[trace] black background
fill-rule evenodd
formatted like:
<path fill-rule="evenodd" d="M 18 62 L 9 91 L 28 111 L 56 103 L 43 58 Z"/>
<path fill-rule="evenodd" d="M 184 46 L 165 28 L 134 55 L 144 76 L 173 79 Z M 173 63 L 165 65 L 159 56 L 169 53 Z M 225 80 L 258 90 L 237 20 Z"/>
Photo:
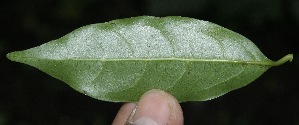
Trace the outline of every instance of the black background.
<path fill-rule="evenodd" d="M 279 67 L 273 67 L 254 82 L 243 88 L 231 92 L 214 100 L 203 102 L 189 102 L 181 103 L 184 113 L 185 125 L 205 125 L 209 124 L 220 125 L 299 125 L 299 84 L 298 80 L 299 52 L 296 44 L 299 40 L 299 0 L 176 0 L 58 0 L 38 0 L 34 1 L 26 0 L 0 0 L 0 71 L 1 75 L 0 92 L 0 125 L 105 125 L 111 124 L 121 104 L 96 100 L 75 91 L 65 84 L 32 67 L 9 61 L 5 56 L 8 52 L 27 49 L 60 37 L 82 26 L 94 23 L 99 23 L 121 18 L 145 15 L 158 16 L 183 16 L 210 21 L 242 34 L 254 42 L 268 58 L 276 60 L 289 53 L 294 53 L 294 59 L 292 63 L 287 63 Z"/>

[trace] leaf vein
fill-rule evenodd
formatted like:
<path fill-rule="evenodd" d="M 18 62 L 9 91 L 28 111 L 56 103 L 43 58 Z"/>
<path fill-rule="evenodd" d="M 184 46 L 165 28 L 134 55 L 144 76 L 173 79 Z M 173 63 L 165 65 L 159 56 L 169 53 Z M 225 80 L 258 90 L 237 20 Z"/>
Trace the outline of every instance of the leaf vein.
<path fill-rule="evenodd" d="M 123 41 L 127 44 L 128 48 L 130 51 L 130 56 L 133 57 L 134 53 L 133 49 L 130 42 L 128 42 L 128 41 L 124 36 L 122 33 L 115 31 L 117 30 L 113 30 L 111 31 L 115 33 L 121 38 L 122 38 Z"/>
<path fill-rule="evenodd" d="M 170 88 L 171 88 L 179 82 L 184 75 L 185 77 L 186 72 L 187 74 L 187 68 L 189 68 L 185 65 L 183 66 L 185 66 L 184 69 L 185 69 L 183 73 L 182 72 L 181 76 L 179 76 L 175 82 L 173 83 L 175 84 L 171 84 L 173 85 L 165 89 L 168 90 Z M 189 62 L 184 62 L 186 63 L 183 63 L 188 65 L 191 63 Z"/>
<path fill-rule="evenodd" d="M 95 81 L 100 75 L 103 71 L 106 65 L 106 62 L 102 62 L 102 67 L 95 78 L 88 83 L 90 83 L 94 84 Z"/>

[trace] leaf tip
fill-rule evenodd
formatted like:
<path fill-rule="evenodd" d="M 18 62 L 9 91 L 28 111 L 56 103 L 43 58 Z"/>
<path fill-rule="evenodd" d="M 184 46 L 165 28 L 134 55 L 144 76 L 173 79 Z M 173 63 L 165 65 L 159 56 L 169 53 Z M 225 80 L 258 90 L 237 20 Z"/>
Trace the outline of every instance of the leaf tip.
<path fill-rule="evenodd" d="M 286 55 L 290 63 L 291 61 L 292 63 L 293 58 L 293 54 L 289 54 L 287 55 Z"/>
<path fill-rule="evenodd" d="M 274 62 L 273 66 L 278 66 L 283 64 L 287 62 L 287 61 L 292 62 L 293 58 L 293 54 L 289 54 L 285 56 L 278 60 L 279 61 Z"/>
<path fill-rule="evenodd" d="M 8 53 L 6 56 L 9 60 L 13 60 L 13 53 L 15 52 L 10 52 L 12 53 Z"/>
<path fill-rule="evenodd" d="M 13 61 L 17 61 L 18 55 L 17 57 L 18 53 L 19 52 L 10 52 L 12 53 L 8 53 L 6 56 L 9 60 Z"/>

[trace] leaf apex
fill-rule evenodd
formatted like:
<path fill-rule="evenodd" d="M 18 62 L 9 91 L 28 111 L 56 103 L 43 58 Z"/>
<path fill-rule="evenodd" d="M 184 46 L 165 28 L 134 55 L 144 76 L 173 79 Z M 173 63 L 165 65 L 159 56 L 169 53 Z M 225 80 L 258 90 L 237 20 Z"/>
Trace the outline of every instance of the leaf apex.
<path fill-rule="evenodd" d="M 285 56 L 278 60 L 279 61 L 274 62 L 273 66 L 278 66 L 283 64 L 287 62 L 287 61 L 292 62 L 293 58 L 293 54 L 289 54 Z"/>
<path fill-rule="evenodd" d="M 14 59 L 13 60 L 14 55 L 13 57 L 14 53 L 15 52 L 10 52 L 12 53 L 8 53 L 6 56 L 9 60 L 13 61 Z"/>
<path fill-rule="evenodd" d="M 14 51 L 16 52 L 11 52 L 6 55 L 7 58 L 12 61 L 19 62 L 20 52 L 22 51 Z"/>

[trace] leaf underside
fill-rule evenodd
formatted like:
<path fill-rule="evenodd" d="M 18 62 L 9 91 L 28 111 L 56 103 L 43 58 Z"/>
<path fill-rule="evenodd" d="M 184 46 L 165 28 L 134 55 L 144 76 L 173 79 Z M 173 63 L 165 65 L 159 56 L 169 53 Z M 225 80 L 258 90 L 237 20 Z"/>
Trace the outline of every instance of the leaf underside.
<path fill-rule="evenodd" d="M 6 56 L 11 60 L 27 64 L 33 66 L 66 83 L 76 90 L 94 98 L 107 101 L 118 102 L 133 102 L 138 101 L 141 95 L 147 91 L 153 89 L 161 89 L 175 96 L 180 102 L 189 101 L 202 101 L 212 99 L 228 92 L 244 86 L 248 84 L 257 78 L 264 72 L 272 66 L 279 65 L 289 60 L 292 61 L 292 54 L 288 55 L 277 62 L 273 62 L 263 55 L 260 51 L 251 41 L 239 34 L 210 22 L 183 17 L 164 17 L 162 18 L 147 16 L 136 17 L 117 20 L 104 23 L 94 24 L 82 27 L 70 33 L 59 39 L 54 40 L 37 47 L 22 51 L 10 53 Z"/>

